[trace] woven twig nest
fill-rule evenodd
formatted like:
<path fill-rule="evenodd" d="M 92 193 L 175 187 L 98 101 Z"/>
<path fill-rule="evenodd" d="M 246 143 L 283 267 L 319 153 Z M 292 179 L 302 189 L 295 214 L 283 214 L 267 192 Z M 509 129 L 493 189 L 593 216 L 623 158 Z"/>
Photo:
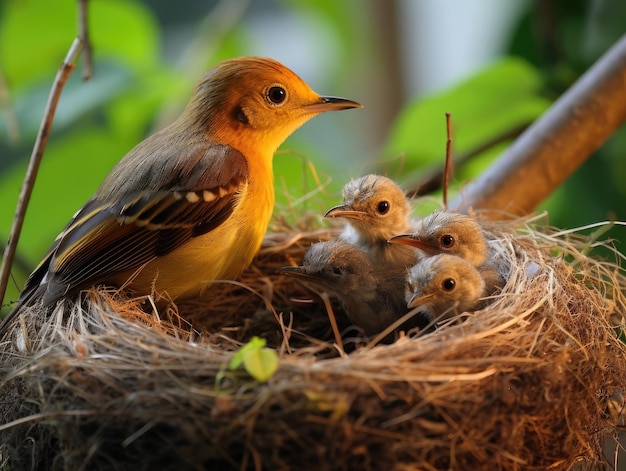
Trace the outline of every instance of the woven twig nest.
<path fill-rule="evenodd" d="M 343 346 L 336 344 L 324 304 L 293 301 L 313 297 L 310 291 L 275 272 L 277 267 L 299 262 L 310 244 L 333 236 L 333 230 L 275 232 L 266 238 L 263 250 L 238 284 L 221 284 L 193 303 L 146 314 L 145 300 L 127 300 L 103 289 L 86 292 L 82 304 L 61 304 L 49 317 L 34 309 L 16 317 L 2 340 L 0 363 L 3 424 L 0 428 L 0 452 L 9 469 L 362 469 L 366 470 L 503 469 L 569 469 L 583 458 L 589 462 L 602 460 L 601 438 L 615 433 L 626 382 L 626 345 L 620 341 L 626 282 L 617 264 L 586 257 L 589 240 L 513 222 L 486 225 L 489 237 L 512 268 L 510 280 L 488 307 L 431 332 L 402 336 L 390 345 L 372 345 L 357 335 L 334 304 L 332 309 L 343 334 Z M 230 371 L 226 368 L 236 348 L 255 334 L 262 337 L 279 352 L 280 367 L 268 383 L 257 383 L 243 370 Z"/>

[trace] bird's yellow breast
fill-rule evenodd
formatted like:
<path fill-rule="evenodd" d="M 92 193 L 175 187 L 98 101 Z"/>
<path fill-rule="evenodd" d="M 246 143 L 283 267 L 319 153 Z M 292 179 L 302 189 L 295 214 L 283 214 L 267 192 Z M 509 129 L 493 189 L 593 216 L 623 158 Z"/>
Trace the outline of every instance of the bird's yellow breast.
<path fill-rule="evenodd" d="M 172 298 L 190 297 L 201 293 L 209 287 L 212 280 L 233 279 L 239 276 L 243 270 L 249 266 L 261 245 L 272 214 L 275 199 L 271 157 L 267 158 L 249 159 L 251 177 L 240 193 L 238 201 L 233 212 L 221 225 L 205 234 L 194 238 L 170 253 L 157 258 L 131 274 L 127 273 L 123 275 L 124 280 L 119 280 L 121 285 L 130 276 L 131 280 L 128 286 L 133 290 L 139 292 L 151 292 L 153 287 L 159 293 L 165 292 Z"/>

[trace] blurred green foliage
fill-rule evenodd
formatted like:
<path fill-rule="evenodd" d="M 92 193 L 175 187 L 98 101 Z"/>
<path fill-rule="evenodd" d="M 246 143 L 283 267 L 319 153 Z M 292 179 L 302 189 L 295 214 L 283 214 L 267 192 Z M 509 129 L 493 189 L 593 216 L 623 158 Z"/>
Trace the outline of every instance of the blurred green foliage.
<path fill-rule="evenodd" d="M 332 39 L 332 49 L 323 53 L 335 57 L 331 92 L 364 101 L 368 114 L 367 78 L 380 71 L 381 52 L 372 28 L 375 12 L 359 1 L 307 0 L 213 2 L 212 8 L 191 2 L 185 7 L 200 12 L 168 58 L 164 50 L 165 20 L 155 12 L 166 2 L 145 3 L 128 0 L 96 0 L 90 1 L 89 26 L 95 54 L 95 76 L 88 82 L 81 81 L 81 62 L 63 92 L 20 240 L 18 261 L 6 300 L 14 300 L 27 275 L 74 212 L 92 195 L 107 172 L 125 153 L 148 134 L 172 121 L 186 103 L 195 80 L 211 65 L 224 58 L 251 53 L 247 10 L 271 7 L 273 12 L 284 11 L 295 17 L 314 17 Z M 556 23 L 551 36 L 542 35 L 536 23 L 543 13 L 531 7 L 513 34 L 508 56 L 446 91 L 405 104 L 396 117 L 380 150 L 367 150 L 368 155 L 349 155 L 362 152 L 370 130 L 360 127 L 362 115 L 330 116 L 315 120 L 288 140 L 274 160 L 279 211 L 294 221 L 305 207 L 321 213 L 336 201 L 345 179 L 370 171 L 385 171 L 408 187 L 432 168 L 441 165 L 445 149 L 445 111 L 452 114 L 455 155 L 460 155 L 509 130 L 533 120 L 614 42 L 624 30 L 624 22 L 616 18 L 616 9 L 625 9 L 615 1 L 559 1 L 551 2 Z M 0 93 L 0 139 L 0 243 L 6 241 L 21 183 L 55 73 L 76 33 L 76 0 L 6 0 L 0 4 Z M 553 224 L 570 227 L 600 220 L 610 215 L 626 218 L 624 200 L 626 134 L 623 129 L 546 202 Z M 501 152 L 505 144 L 499 144 L 456 171 L 456 187 L 479 174 Z M 330 156 L 325 150 L 334 138 L 338 150 Z M 342 125 L 351 120 L 348 132 Z"/>
<path fill-rule="evenodd" d="M 417 181 L 425 168 L 441 166 L 446 139 L 445 113 L 450 112 L 454 155 L 461 156 L 473 151 L 485 143 L 505 134 L 511 130 L 530 123 L 538 117 L 549 107 L 551 102 L 541 94 L 542 81 L 538 71 L 527 62 L 516 57 L 505 57 L 457 86 L 445 91 L 408 104 L 398 116 L 391 130 L 385 151 L 389 155 L 404 155 L 401 169 L 386 169 L 406 182 Z M 451 191 L 459 187 L 460 183 L 479 174 L 503 149 L 501 144 L 485 151 L 455 172 L 455 184 Z"/>

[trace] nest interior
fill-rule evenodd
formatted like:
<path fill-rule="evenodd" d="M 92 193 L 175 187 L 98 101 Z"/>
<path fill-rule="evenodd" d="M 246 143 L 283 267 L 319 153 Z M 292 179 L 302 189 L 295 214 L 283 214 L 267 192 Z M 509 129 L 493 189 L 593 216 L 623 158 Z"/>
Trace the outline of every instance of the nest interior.
<path fill-rule="evenodd" d="M 511 269 L 507 284 L 482 311 L 467 313 L 432 332 L 401 333 L 393 344 L 376 344 L 349 325 L 339 305 L 331 303 L 288 278 L 275 274 L 277 267 L 299 263 L 310 244 L 337 235 L 332 229 L 275 231 L 266 238 L 263 249 L 237 283 L 216 283 L 204 297 L 185 304 L 147 309 L 153 298 L 131 299 L 101 287 L 84 293 L 81 302 L 59 304 L 51 314 L 33 307 L 16 316 L 0 340 L 0 389 L 1 399 L 0 460 L 9 469 L 387 469 L 418 470 L 453 469 L 569 469 L 581 462 L 602 463 L 602 439 L 613 436 L 620 425 L 626 376 L 626 345 L 621 341 L 626 282 L 618 263 L 586 256 L 593 240 L 539 226 L 535 220 L 497 222 L 483 222 L 491 244 Z M 266 339 L 279 355 L 279 368 L 267 383 L 256 382 L 242 369 L 231 371 L 227 367 L 234 351 L 255 335 Z M 339 340 L 328 318 L 334 318 L 342 335 Z"/>

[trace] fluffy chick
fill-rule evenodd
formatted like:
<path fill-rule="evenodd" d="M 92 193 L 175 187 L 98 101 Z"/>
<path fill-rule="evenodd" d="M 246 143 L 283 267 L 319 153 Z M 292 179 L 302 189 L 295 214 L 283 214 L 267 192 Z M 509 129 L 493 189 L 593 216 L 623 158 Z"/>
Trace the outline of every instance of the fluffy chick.
<path fill-rule="evenodd" d="M 342 190 L 343 203 L 330 209 L 326 212 L 325 217 L 332 218 L 346 218 L 346 226 L 340 238 L 358 247 L 367 253 L 372 262 L 379 266 L 404 268 L 412 265 L 418 260 L 416 251 L 406 246 L 391 245 L 386 242 L 392 236 L 410 231 L 414 222 L 410 216 L 411 206 L 403 191 L 393 180 L 381 175 L 370 174 L 348 182 Z"/>
<path fill-rule="evenodd" d="M 461 257 L 447 254 L 439 254 L 421 260 L 409 270 L 406 281 L 405 299 L 409 309 L 421 307 L 421 311 L 429 313 L 433 320 L 443 320 L 472 309 L 477 306 L 481 298 L 485 293 L 485 282 L 477 269 Z"/>
<path fill-rule="evenodd" d="M 429 256 L 440 254 L 454 255 L 463 259 L 479 271 L 485 283 L 487 294 L 492 294 L 504 285 L 505 281 L 502 272 L 492 253 L 480 223 L 470 216 L 460 213 L 445 211 L 436 211 L 417 222 L 412 233 L 401 234 L 390 238 L 389 243 L 394 244 L 407 245 L 420 250 Z"/>
<path fill-rule="evenodd" d="M 378 268 L 361 249 L 340 239 L 334 239 L 312 245 L 305 255 L 302 266 L 292 266 L 280 268 L 279 273 L 297 277 L 305 282 L 325 290 L 340 300 L 348 317 L 354 325 L 360 327 L 367 336 L 376 335 L 407 313 L 404 291 L 406 270 L 391 270 Z M 418 315 L 402 327 L 406 330 L 426 324 L 420 321 Z"/>

